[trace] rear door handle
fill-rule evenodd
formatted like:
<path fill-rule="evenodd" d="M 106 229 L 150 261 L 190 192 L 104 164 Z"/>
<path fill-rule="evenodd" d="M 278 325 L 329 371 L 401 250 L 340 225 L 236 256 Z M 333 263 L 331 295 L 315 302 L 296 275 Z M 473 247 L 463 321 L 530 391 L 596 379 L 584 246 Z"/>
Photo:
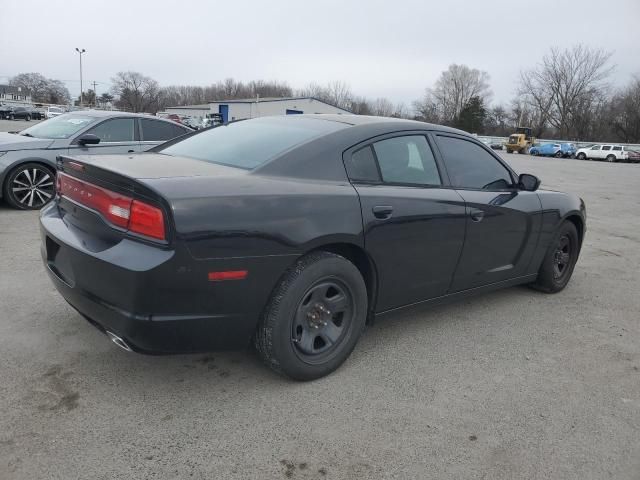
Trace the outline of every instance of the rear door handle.
<path fill-rule="evenodd" d="M 472 221 L 477 222 L 479 222 L 483 220 L 485 212 L 481 210 L 477 209 L 472 209 L 469 214 Z"/>
<path fill-rule="evenodd" d="M 393 211 L 393 207 L 391 206 L 387 206 L 384 205 L 380 206 L 375 206 L 371 209 L 375 217 L 379 219 L 387 219 L 391 217 Z"/>

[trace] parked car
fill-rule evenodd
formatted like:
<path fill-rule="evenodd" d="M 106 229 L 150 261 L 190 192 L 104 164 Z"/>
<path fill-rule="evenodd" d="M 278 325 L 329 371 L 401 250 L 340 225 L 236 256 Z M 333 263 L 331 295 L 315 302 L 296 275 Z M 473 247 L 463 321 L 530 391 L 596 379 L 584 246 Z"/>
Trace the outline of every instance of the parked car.
<path fill-rule="evenodd" d="M 32 107 L 14 106 L 16 107 L 11 107 L 11 111 L 9 114 L 9 119 L 14 120 L 22 120 L 29 121 L 33 119 L 40 119 L 40 113 Z"/>
<path fill-rule="evenodd" d="M 41 211 L 42 258 L 51 279 L 62 296 L 122 349 L 148 353 L 172 353 L 244 348 L 251 339 L 266 365 L 294 379 L 309 380 L 331 373 L 350 355 L 367 323 L 381 315 L 407 307 L 458 299 L 505 286 L 528 283 L 546 292 L 560 292 L 569 281 L 582 244 L 586 218 L 584 202 L 574 195 L 539 189 L 540 180 L 532 175 L 518 174 L 494 152 L 463 131 L 413 121 L 352 115 L 291 115 L 251 119 L 193 133 L 135 157 L 61 154 L 56 199 Z"/>
<path fill-rule="evenodd" d="M 634 150 L 627 150 L 627 160 L 631 163 L 640 163 L 640 151 Z"/>
<path fill-rule="evenodd" d="M 566 158 L 571 157 L 576 153 L 575 145 L 570 143 L 548 143 L 544 144 L 536 144 L 529 149 L 529 154 L 535 156 L 552 156 L 558 158 Z"/>
<path fill-rule="evenodd" d="M 8 105 L 3 104 L 1 105 L 0 106 L 0 119 L 9 119 L 12 111 L 12 107 Z"/>
<path fill-rule="evenodd" d="M 17 134 L 0 132 L 0 194 L 10 206 L 22 209 L 39 209 L 53 197 L 54 189 L 53 179 L 56 166 L 56 156 L 63 154 L 89 155 L 96 154 L 136 153 L 150 149 L 164 142 L 192 131 L 186 127 L 167 121 L 134 114 L 120 112 L 85 111 L 61 115 L 30 127 Z"/>
<path fill-rule="evenodd" d="M 64 109 L 60 107 L 50 106 L 46 109 L 45 113 L 45 117 L 48 119 L 61 115 L 65 113 L 66 113 Z"/>
<path fill-rule="evenodd" d="M 607 145 L 594 145 L 587 147 L 578 149 L 576 153 L 576 158 L 583 160 L 587 159 L 594 160 L 605 160 L 609 162 L 615 162 L 626 161 L 628 157 L 628 151 L 625 146 L 619 145 L 605 144 Z"/>
<path fill-rule="evenodd" d="M 494 149 L 495 150 L 503 150 L 504 146 L 504 143 L 499 141 L 492 141 L 490 144 L 490 148 Z"/>

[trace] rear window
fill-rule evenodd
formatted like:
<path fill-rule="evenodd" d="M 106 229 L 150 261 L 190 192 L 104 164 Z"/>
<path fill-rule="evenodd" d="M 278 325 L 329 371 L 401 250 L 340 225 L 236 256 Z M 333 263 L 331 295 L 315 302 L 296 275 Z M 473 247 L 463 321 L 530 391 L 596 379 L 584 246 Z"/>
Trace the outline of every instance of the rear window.
<path fill-rule="evenodd" d="M 158 151 L 163 154 L 189 157 L 214 163 L 247 169 L 253 169 L 291 148 L 332 132 L 345 128 L 349 125 L 337 122 L 308 118 L 282 117 L 266 117 L 232 123 L 201 132 Z"/>

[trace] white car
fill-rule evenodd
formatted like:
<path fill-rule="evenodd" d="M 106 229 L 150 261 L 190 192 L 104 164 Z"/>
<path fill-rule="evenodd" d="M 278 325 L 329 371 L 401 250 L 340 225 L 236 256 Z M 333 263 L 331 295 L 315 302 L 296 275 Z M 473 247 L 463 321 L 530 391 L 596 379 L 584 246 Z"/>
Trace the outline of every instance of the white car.
<path fill-rule="evenodd" d="M 576 153 L 576 158 L 583 160 L 587 159 L 600 160 L 604 160 L 611 162 L 628 161 L 628 153 L 625 146 L 617 145 L 594 145 L 592 146 L 578 149 Z"/>
<path fill-rule="evenodd" d="M 64 109 L 58 107 L 48 106 L 45 112 L 45 117 L 48 119 L 66 113 Z"/>

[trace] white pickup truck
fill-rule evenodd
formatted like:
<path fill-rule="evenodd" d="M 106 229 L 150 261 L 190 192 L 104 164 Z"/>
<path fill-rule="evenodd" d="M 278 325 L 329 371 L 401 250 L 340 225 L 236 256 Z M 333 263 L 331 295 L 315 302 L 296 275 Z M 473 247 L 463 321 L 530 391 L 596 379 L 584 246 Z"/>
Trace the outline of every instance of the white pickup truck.
<path fill-rule="evenodd" d="M 588 147 L 578 149 L 576 153 L 576 158 L 583 160 L 587 159 L 600 160 L 605 160 L 609 162 L 613 162 L 628 161 L 628 153 L 625 146 L 617 145 L 603 145 L 595 145 Z"/>

